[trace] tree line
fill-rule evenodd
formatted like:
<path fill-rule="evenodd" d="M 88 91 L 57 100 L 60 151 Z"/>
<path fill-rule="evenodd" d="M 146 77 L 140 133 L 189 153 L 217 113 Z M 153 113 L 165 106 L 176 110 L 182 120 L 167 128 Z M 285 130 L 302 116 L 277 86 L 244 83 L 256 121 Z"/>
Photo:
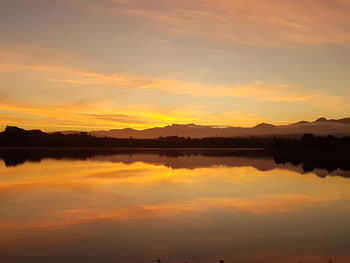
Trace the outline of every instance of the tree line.
<path fill-rule="evenodd" d="M 46 133 L 39 130 L 26 130 L 13 126 L 7 126 L 4 131 L 0 133 L 0 146 L 7 147 L 104 147 L 165 148 L 244 148 L 303 149 L 350 149 L 350 136 L 336 137 L 331 135 L 327 136 L 315 136 L 311 134 L 304 134 L 301 138 L 289 137 L 278 137 L 274 136 L 268 137 L 216 137 L 196 138 L 182 137 L 176 136 L 160 137 L 156 139 L 113 138 L 107 137 L 95 137 L 85 132 L 74 134 L 63 134 L 59 132 L 50 133 Z"/>

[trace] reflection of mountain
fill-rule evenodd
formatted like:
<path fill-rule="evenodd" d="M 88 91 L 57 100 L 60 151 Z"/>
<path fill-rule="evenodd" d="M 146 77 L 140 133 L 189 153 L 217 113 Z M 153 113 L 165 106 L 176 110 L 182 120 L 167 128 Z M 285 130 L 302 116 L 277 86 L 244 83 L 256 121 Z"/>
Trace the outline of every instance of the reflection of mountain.
<path fill-rule="evenodd" d="M 262 171 L 277 169 L 286 169 L 295 171 L 299 173 L 312 172 L 322 177 L 329 175 L 336 175 L 350 178 L 350 156 L 342 151 L 298 151 L 294 150 L 278 152 L 277 151 L 253 150 L 236 150 L 230 149 L 224 150 L 220 149 L 202 150 L 166 149 L 81 149 L 47 149 L 14 149 L 0 150 L 0 158 L 4 160 L 6 166 L 10 167 L 18 165 L 27 161 L 34 162 L 39 162 L 44 159 L 59 159 L 86 160 L 105 161 L 128 164 L 139 162 L 161 165 L 174 169 L 181 169 L 179 168 L 192 169 L 219 166 L 235 167 L 250 166 Z"/>
<path fill-rule="evenodd" d="M 212 137 L 223 137 L 246 136 L 256 136 L 279 135 L 297 135 L 305 133 L 311 133 L 317 135 L 329 135 L 329 134 L 342 136 L 346 135 L 350 135 L 350 118 L 346 118 L 335 120 L 334 119 L 328 120 L 324 118 L 320 118 L 313 122 L 301 121 L 293 124 L 276 126 L 270 124 L 262 123 L 250 128 L 232 127 L 221 128 L 209 126 L 204 126 L 192 124 L 182 125 L 176 124 L 164 127 L 153 128 L 142 130 L 135 130 L 130 128 L 124 129 L 115 129 L 107 131 L 96 131 L 90 132 L 90 134 L 99 137 L 130 138 L 128 137 L 139 138 L 155 138 L 169 136 L 178 136 L 195 138 Z M 67 134 L 78 132 L 70 131 L 71 132 L 63 132 Z"/>

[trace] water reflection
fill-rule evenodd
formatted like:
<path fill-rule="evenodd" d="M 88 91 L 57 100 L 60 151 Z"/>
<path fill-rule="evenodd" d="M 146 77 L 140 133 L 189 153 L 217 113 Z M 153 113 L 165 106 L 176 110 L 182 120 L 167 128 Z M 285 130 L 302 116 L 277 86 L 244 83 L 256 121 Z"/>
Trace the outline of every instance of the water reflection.
<path fill-rule="evenodd" d="M 195 151 L 191 153 L 176 152 L 171 155 L 157 152 L 140 151 L 114 154 L 95 154 L 84 157 L 84 161 L 67 159 L 62 155 L 58 161 L 55 157 L 34 159 L 42 162 L 27 162 L 21 165 L 0 168 L 0 262 L 157 262 L 157 258 L 164 262 L 218 262 L 221 258 L 228 262 L 329 262 L 330 258 L 336 262 L 350 262 L 350 253 L 348 249 L 350 238 L 349 216 L 350 180 L 343 177 L 326 175 L 346 175 L 346 171 L 338 169 L 332 172 L 316 169 L 312 173 L 304 171 L 302 165 L 278 164 L 263 152 L 244 153 L 215 151 L 202 153 Z M 323 173 L 326 178 L 320 178 L 315 172 Z"/>
<path fill-rule="evenodd" d="M 346 177 L 350 177 L 350 156 L 348 152 L 311 151 L 291 151 L 275 152 L 258 149 L 183 149 L 106 149 L 94 148 L 86 149 L 82 148 L 60 149 L 24 149 L 26 148 L 14 149 L 0 149 L 0 159 L 3 160 L 6 167 L 10 167 L 20 165 L 26 162 L 39 162 L 44 159 L 67 160 L 98 160 L 116 162 L 121 162 L 126 164 L 130 164 L 141 161 L 146 163 L 163 165 L 175 169 L 185 168 L 192 169 L 206 167 L 211 167 L 220 165 L 232 167 L 251 166 L 262 171 L 278 168 L 293 170 L 302 173 L 313 172 L 319 176 L 324 177 L 330 175 L 336 175 Z"/>

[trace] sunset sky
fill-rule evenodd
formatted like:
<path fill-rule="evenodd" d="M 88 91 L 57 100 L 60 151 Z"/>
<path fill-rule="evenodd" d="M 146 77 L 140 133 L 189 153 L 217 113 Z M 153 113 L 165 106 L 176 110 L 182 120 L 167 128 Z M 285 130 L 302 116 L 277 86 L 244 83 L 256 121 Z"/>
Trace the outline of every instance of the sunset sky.
<path fill-rule="evenodd" d="M 182 124 L 191 123 L 220 126 L 252 126 L 262 122 L 285 124 L 302 120 L 313 120 L 319 117 L 341 118 L 350 116 L 350 0 L 151 0 L 1 0 L 0 5 L 0 106 L 1 130 L 7 125 L 14 125 L 28 129 L 38 128 L 45 131 L 62 130 L 94 130 L 130 127 L 140 129 L 177 123 Z"/>

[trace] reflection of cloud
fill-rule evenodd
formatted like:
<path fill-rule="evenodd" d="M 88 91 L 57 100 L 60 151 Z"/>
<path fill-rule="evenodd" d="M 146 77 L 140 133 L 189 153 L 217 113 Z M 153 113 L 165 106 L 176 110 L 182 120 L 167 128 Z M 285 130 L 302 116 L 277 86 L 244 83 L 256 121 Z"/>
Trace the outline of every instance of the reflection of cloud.
<path fill-rule="evenodd" d="M 108 169 L 92 173 L 92 174 L 87 177 L 94 178 L 107 178 L 121 180 L 131 178 L 136 178 L 140 176 L 142 176 L 142 174 L 146 174 L 151 171 L 145 167 L 144 169 L 142 168 L 137 167 L 133 169 L 132 168 L 118 169 Z"/>
<path fill-rule="evenodd" d="M 1 227 L 8 229 L 43 228 L 62 227 L 74 224 L 84 224 L 94 222 L 101 220 L 112 220 L 116 221 L 135 220 L 165 217 L 174 220 L 180 220 L 185 216 L 195 217 L 202 213 L 223 210 L 234 210 L 259 215 L 275 213 L 288 213 L 297 211 L 317 204 L 321 204 L 344 198 L 339 196 L 332 197 L 316 196 L 312 196 L 297 194 L 274 194 L 272 195 L 262 195 L 249 197 L 225 198 L 202 198 L 164 203 L 153 205 L 142 205 L 122 207 L 97 208 L 82 208 L 54 211 L 55 215 L 51 215 L 52 220 L 41 220 L 33 222 L 20 223 L 18 222 L 2 222 Z"/>
<path fill-rule="evenodd" d="M 207 168 L 192 170 L 179 169 L 175 170 L 160 166 L 147 164 L 139 162 L 128 165 L 117 163 L 86 161 L 88 162 L 52 161 L 47 160 L 44 164 L 28 164 L 5 170 L 0 170 L 0 201 L 5 208 L 14 198 L 21 206 L 10 208 L 0 223 L 2 229 L 15 229 L 43 227 L 51 228 L 77 224 L 82 224 L 104 220 L 113 220 L 118 221 L 160 218 L 179 220 L 184 218 L 201 216 L 203 213 L 221 211 L 240 212 L 257 215 L 262 215 L 298 212 L 316 206 L 326 205 L 336 200 L 343 200 L 349 197 L 350 193 L 348 185 L 340 178 L 334 178 L 327 180 L 322 180 L 313 175 L 302 176 L 290 171 L 275 170 L 266 172 L 259 171 L 250 167 L 239 167 L 231 168 L 223 167 Z M 28 215 L 28 208 L 38 212 Z M 36 211 L 39 206 L 41 211 Z"/>

